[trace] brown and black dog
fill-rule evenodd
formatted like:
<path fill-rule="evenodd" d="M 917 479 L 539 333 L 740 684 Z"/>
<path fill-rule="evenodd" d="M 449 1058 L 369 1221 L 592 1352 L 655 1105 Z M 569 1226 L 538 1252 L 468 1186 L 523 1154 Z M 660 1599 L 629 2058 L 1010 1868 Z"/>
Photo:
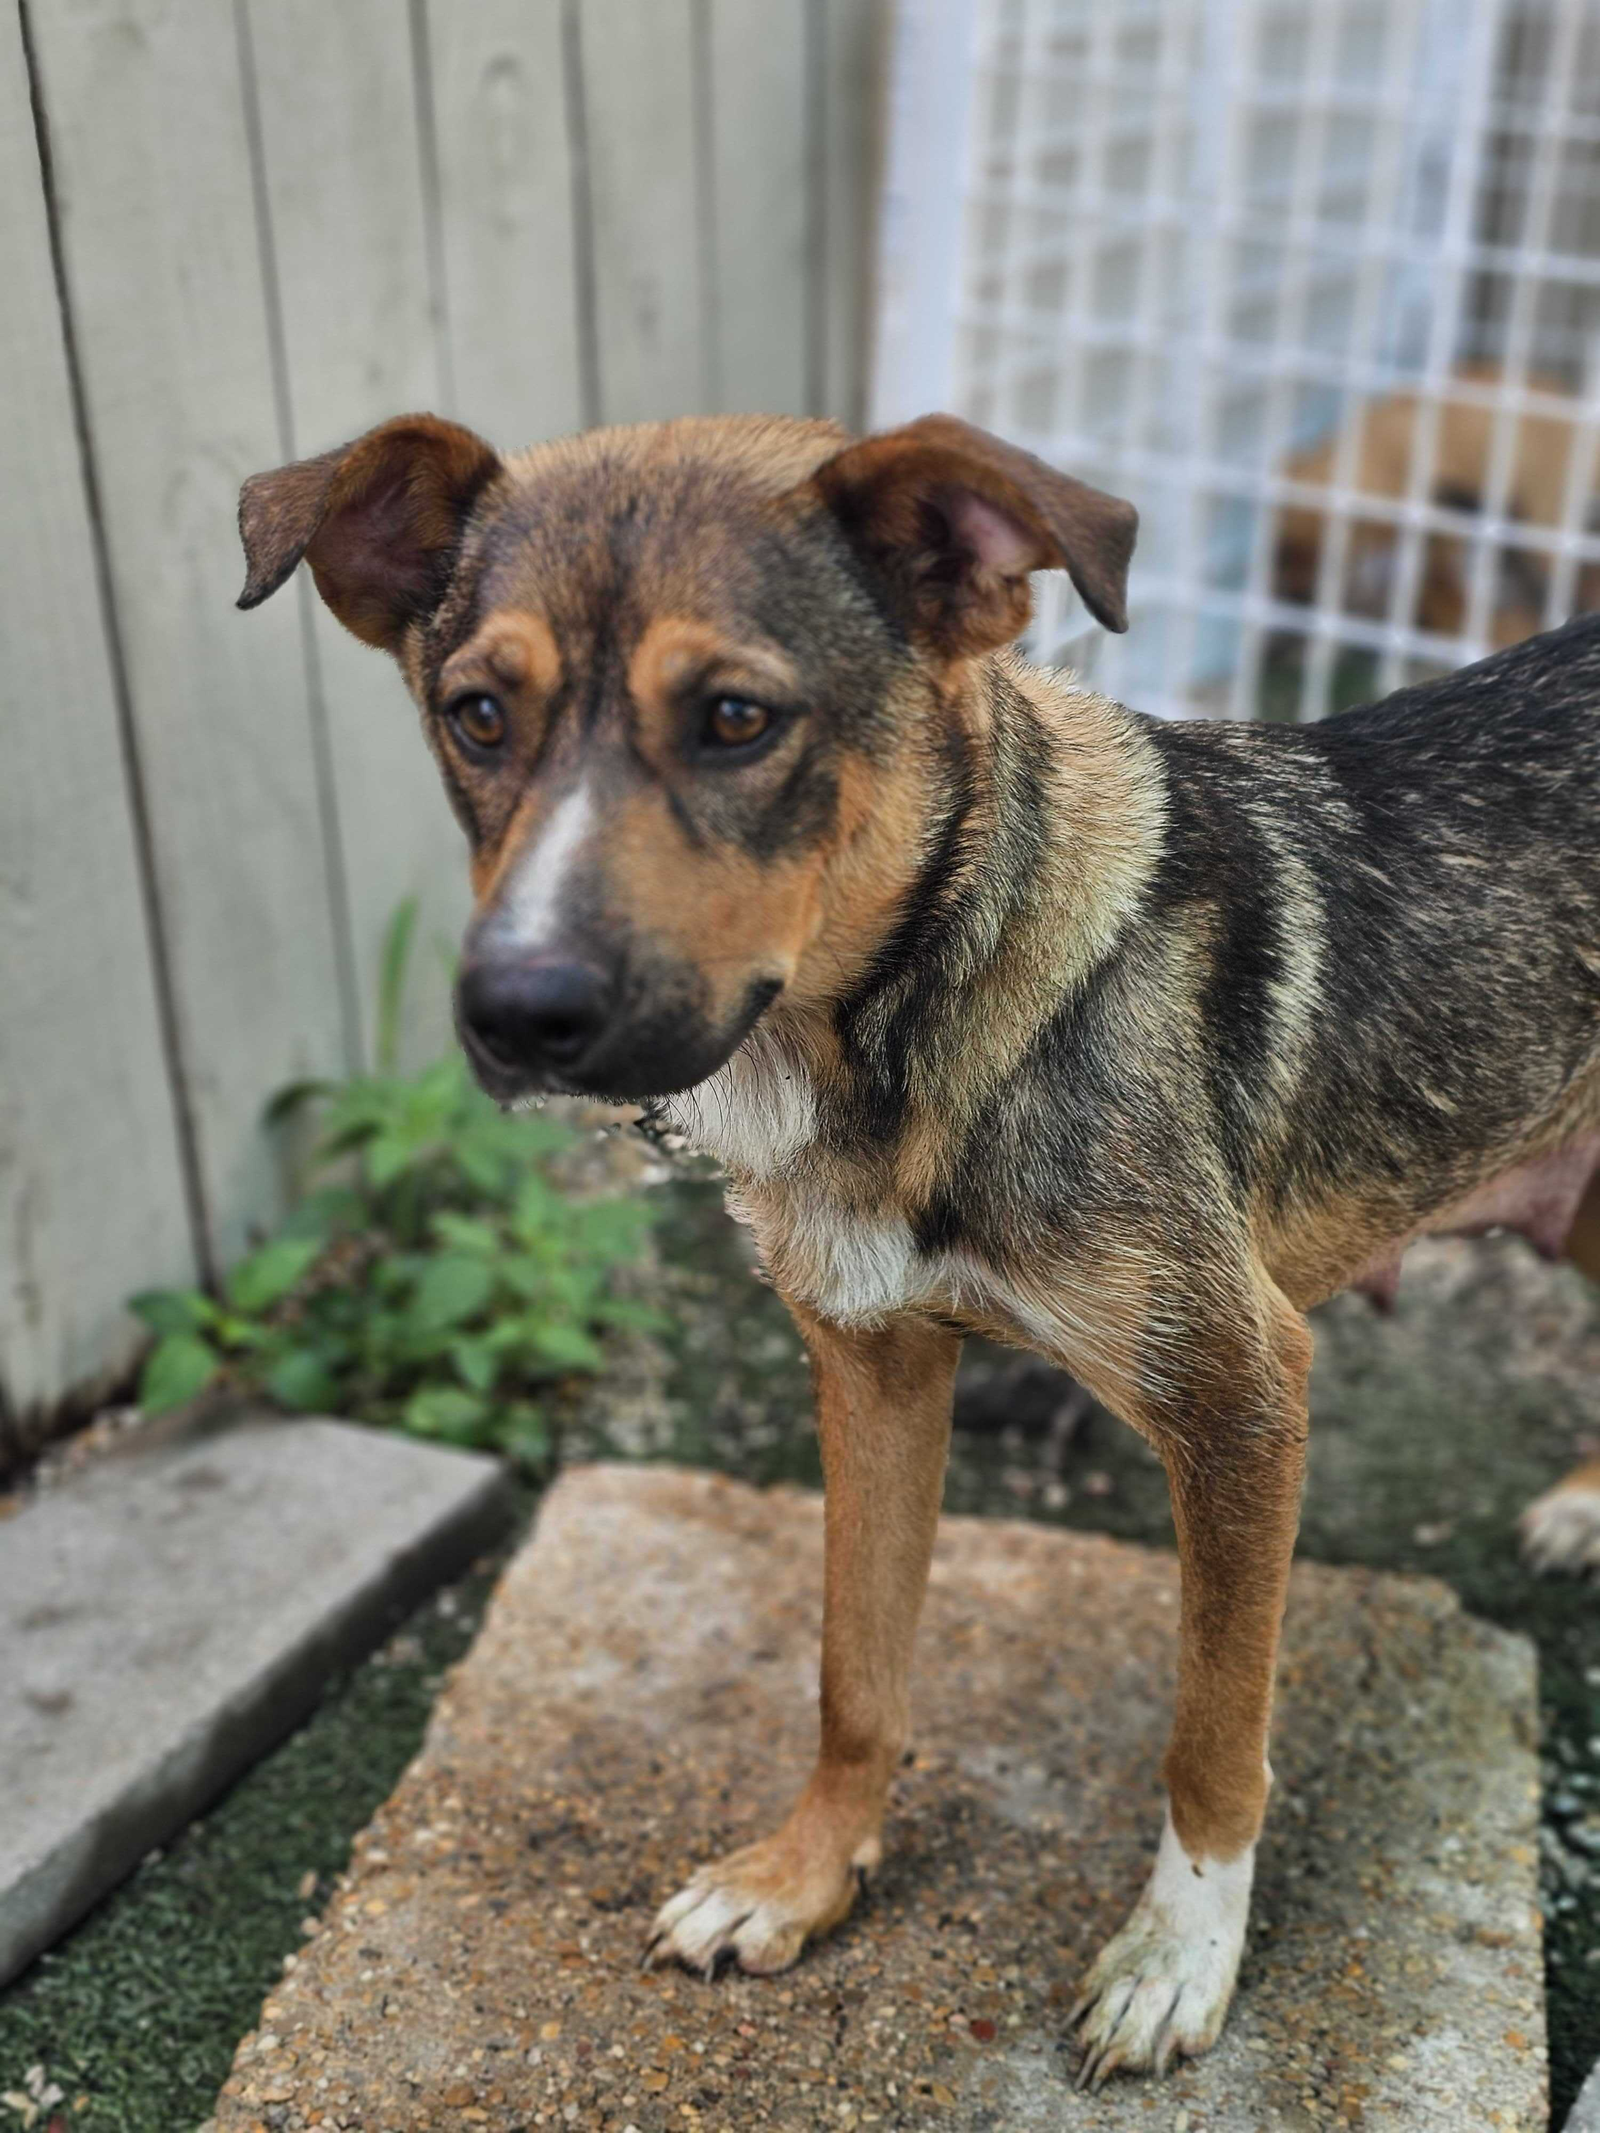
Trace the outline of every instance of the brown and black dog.
<path fill-rule="evenodd" d="M 826 422 L 735 418 L 603 431 L 504 458 L 464 429 L 421 415 L 246 484 L 240 511 L 252 607 L 306 561 L 337 617 L 399 660 L 471 846 L 476 902 L 458 982 L 460 1034 L 483 1085 L 507 1102 L 552 1088 L 647 1100 L 727 1166 L 735 1200 L 810 1347 L 827 1484 L 820 1756 L 788 1820 L 771 1836 L 702 1871 L 656 1918 L 655 1953 L 774 1972 L 843 1916 L 881 1849 L 886 1790 L 909 1731 L 908 1671 L 941 1497 L 956 1359 L 968 1330 L 1027 1345 L 1064 1365 L 1156 1447 L 1170 1476 L 1182 1570 L 1181 1648 L 1164 1833 L 1148 1889 L 1090 1973 L 1078 2011 L 1088 2079 L 1205 2049 L 1222 2028 L 1245 1933 L 1279 1631 L 1307 1442 L 1308 1305 L 1385 1269 L 1419 1233 L 1507 1223 L 1600 1260 L 1600 623 L 1577 624 L 1444 680 L 1308 728 L 1150 721 L 1013 656 L 1035 568 L 1065 566 L 1099 619 L 1121 629 L 1134 511 L 948 416 L 855 442 Z M 1568 1490 L 1546 1550 L 1578 1558 L 1600 1530 L 1600 1501 Z"/>

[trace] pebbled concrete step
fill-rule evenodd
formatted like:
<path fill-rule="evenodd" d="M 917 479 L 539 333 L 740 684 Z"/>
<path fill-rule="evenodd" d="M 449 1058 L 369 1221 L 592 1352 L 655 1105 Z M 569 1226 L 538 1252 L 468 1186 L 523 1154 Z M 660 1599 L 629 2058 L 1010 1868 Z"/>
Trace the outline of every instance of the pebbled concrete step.
<path fill-rule="evenodd" d="M 344 1888 L 243 2042 L 215 2114 L 217 2131 L 571 2127 L 642 2133 L 939 2127 L 967 2133 L 1073 2128 L 1295 2133 L 1334 2128 L 1543 2130 L 1547 2111 L 1536 1855 L 1535 1683 L 1529 1644 L 1472 1620 L 1438 1583 L 1303 1566 L 1294 1575 L 1273 1754 L 1278 1780 L 1239 1998 L 1220 2047 L 1155 2085 L 1119 2079 L 1097 2098 L 1074 2092 L 1064 2023 L 1081 1971 L 1138 1894 L 1160 1823 L 1158 1763 L 1171 1700 L 1178 1579 L 1168 1556 L 1037 1526 L 952 1518 L 942 1528 L 919 1654 L 916 1751 L 899 1778 L 887 1860 L 868 1904 L 779 1979 L 640 1972 L 637 1961 L 652 1911 L 694 1865 L 772 1826 L 802 1777 L 814 1738 L 822 1522 L 816 1499 L 673 1470 L 599 1467 L 566 1474 L 503 1580 L 477 1644 L 445 1690 L 423 1751 L 361 1841 Z"/>
<path fill-rule="evenodd" d="M 0 1526 L 0 1984 L 68 1929 L 93 1902 L 308 1712 L 328 1676 L 367 1652 L 394 1619 L 503 1532 L 513 1505 L 510 1485 L 496 1461 L 326 1420 L 257 1417 L 153 1451 L 109 1458 Z"/>

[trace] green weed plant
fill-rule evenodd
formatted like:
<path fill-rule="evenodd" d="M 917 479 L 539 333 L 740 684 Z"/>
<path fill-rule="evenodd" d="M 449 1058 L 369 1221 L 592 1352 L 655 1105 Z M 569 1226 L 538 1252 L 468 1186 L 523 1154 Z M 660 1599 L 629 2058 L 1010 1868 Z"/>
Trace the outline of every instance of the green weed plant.
<path fill-rule="evenodd" d="M 386 942 L 380 995 L 378 1071 L 339 1083 L 301 1082 L 274 1099 L 268 1117 L 278 1123 L 311 1111 L 319 1127 L 303 1194 L 279 1229 L 230 1270 L 217 1296 L 197 1287 L 143 1291 L 129 1305 L 156 1337 L 143 1366 L 138 1399 L 147 1413 L 174 1408 L 217 1386 L 265 1395 L 289 1410 L 332 1412 L 459 1445 L 499 1450 L 529 1470 L 543 1467 L 551 1452 L 548 1393 L 556 1382 L 600 1369 L 607 1328 L 655 1326 L 657 1315 L 616 1289 L 616 1272 L 639 1253 L 650 1212 L 635 1199 L 575 1197 L 557 1182 L 552 1162 L 574 1144 L 571 1128 L 540 1113 L 505 1114 L 475 1086 L 458 1054 L 408 1076 L 395 1071 L 400 997 L 415 908 L 398 911 Z"/>

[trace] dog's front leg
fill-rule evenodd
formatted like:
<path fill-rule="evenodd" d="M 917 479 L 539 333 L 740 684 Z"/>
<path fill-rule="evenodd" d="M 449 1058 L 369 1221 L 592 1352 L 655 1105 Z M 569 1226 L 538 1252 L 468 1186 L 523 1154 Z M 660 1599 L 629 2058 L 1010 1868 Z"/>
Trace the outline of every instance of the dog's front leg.
<path fill-rule="evenodd" d="M 1231 1999 L 1246 1931 L 1256 1845 L 1271 1780 L 1267 1749 L 1278 1639 L 1299 1510 L 1306 1437 L 1305 1383 L 1312 1342 L 1303 1321 L 1274 1293 L 1260 1305 L 1261 1335 L 1223 1342 L 1193 1361 L 1189 1385 L 1143 1418 L 1162 1453 L 1171 1487 L 1181 1572 L 1180 1652 L 1175 1721 L 1163 1767 L 1169 1801 L 1155 1867 L 1135 1911 L 1093 1964 L 1074 2014 L 1084 2051 L 1079 2084 L 1098 2084 L 1117 2068 L 1160 2071 L 1172 2056 L 1198 2054 L 1216 2042 Z"/>
<path fill-rule="evenodd" d="M 833 1327 L 792 1306 L 811 1354 L 825 1483 L 825 1570 L 819 1754 L 814 1770 L 790 1815 L 774 1834 L 702 1869 L 657 1915 L 648 1954 L 653 1959 L 678 1958 L 709 1973 L 728 1954 L 750 1972 L 775 1972 L 793 1963 L 807 1939 L 836 1925 L 851 1909 L 860 1876 L 878 1863 L 888 1784 L 908 1734 L 911 1653 L 931 1556 L 943 1485 L 959 1338 L 926 1322 L 904 1319 L 872 1331 Z"/>

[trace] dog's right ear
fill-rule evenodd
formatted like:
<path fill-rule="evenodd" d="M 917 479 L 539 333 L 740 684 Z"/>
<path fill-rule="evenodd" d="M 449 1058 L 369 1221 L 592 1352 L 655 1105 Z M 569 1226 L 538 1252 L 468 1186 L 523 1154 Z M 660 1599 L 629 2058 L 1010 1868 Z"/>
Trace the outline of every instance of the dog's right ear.
<path fill-rule="evenodd" d="M 1027 452 L 950 415 L 934 414 L 850 444 L 819 468 L 811 483 L 856 551 L 879 578 L 910 635 L 944 658 L 968 657 L 995 649 L 1018 636 L 1030 618 L 1029 573 L 1048 567 L 1064 567 L 1091 611 L 1109 630 L 1127 629 L 1126 580 L 1139 519 L 1133 506 L 1058 471 Z"/>
<path fill-rule="evenodd" d="M 248 577 L 237 605 L 248 610 L 261 603 L 285 582 L 303 557 L 310 564 L 321 597 L 342 623 L 367 644 L 397 651 L 409 624 L 430 614 L 442 598 L 466 513 L 503 464 L 490 445 L 466 429 L 431 414 L 399 416 L 344 447 L 249 478 L 241 491 L 239 521 Z"/>

